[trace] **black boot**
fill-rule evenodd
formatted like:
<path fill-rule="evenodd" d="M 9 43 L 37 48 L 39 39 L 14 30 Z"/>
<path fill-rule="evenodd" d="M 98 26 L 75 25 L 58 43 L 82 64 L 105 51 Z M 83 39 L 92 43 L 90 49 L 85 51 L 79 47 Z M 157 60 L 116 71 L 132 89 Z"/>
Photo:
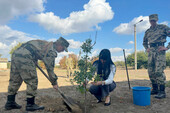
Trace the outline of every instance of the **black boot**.
<path fill-rule="evenodd" d="M 152 88 L 151 95 L 159 94 L 158 93 L 158 84 L 152 84 Z"/>
<path fill-rule="evenodd" d="M 158 94 L 158 95 L 155 96 L 155 98 L 159 99 L 166 98 L 165 87 L 165 85 L 160 85 L 160 90 Z"/>
<path fill-rule="evenodd" d="M 18 105 L 15 101 L 15 97 L 16 93 L 15 95 L 8 95 L 7 97 L 7 101 L 5 105 L 5 109 L 8 110 L 15 109 L 19 109 L 23 106 Z"/>
<path fill-rule="evenodd" d="M 26 111 L 32 111 L 39 110 L 43 110 L 44 108 L 44 106 L 39 106 L 35 104 L 35 97 L 31 97 L 33 98 L 27 98 L 27 100 Z"/>

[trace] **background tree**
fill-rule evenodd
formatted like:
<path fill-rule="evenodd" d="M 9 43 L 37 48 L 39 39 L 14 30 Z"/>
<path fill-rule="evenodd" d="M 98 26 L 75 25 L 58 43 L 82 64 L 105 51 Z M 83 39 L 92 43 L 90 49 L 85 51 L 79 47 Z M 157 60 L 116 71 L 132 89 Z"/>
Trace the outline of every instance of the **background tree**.
<path fill-rule="evenodd" d="M 61 68 L 64 69 L 66 69 L 66 65 L 65 62 L 67 57 L 65 56 L 63 57 L 62 58 L 59 63 Z"/>
<path fill-rule="evenodd" d="M 139 51 L 138 53 L 137 51 L 137 67 L 138 69 L 143 68 L 147 68 L 148 54 L 147 53 L 143 51 Z M 133 53 L 129 55 L 128 54 L 127 61 L 128 66 L 133 66 L 134 68 L 134 53 Z"/>
<path fill-rule="evenodd" d="M 16 46 L 12 47 L 9 53 L 11 56 L 12 57 L 13 52 L 23 44 L 24 43 L 19 42 Z"/>
<path fill-rule="evenodd" d="M 67 56 L 63 56 L 59 63 L 61 68 L 64 69 L 66 69 L 67 68 L 65 62 L 67 58 Z M 78 61 L 78 58 L 76 54 L 69 54 L 69 57 L 70 55 L 73 60 L 73 68 L 76 68 L 76 65 Z"/>
<path fill-rule="evenodd" d="M 38 60 L 38 64 L 42 69 L 46 69 L 44 62 L 42 60 Z"/>
<path fill-rule="evenodd" d="M 0 59 L 2 55 L 3 54 L 0 54 Z"/>
<path fill-rule="evenodd" d="M 92 64 L 97 60 L 99 60 L 99 56 L 95 56 L 91 58 L 91 62 Z"/>
<path fill-rule="evenodd" d="M 134 66 L 134 53 L 133 53 L 127 56 L 127 65 L 130 66 Z"/>
<path fill-rule="evenodd" d="M 78 61 L 80 60 L 81 54 L 81 50 L 80 48 L 79 53 L 76 63 L 76 71 L 78 68 Z"/>
<path fill-rule="evenodd" d="M 76 68 L 76 65 L 78 61 L 78 58 L 76 54 L 69 54 L 69 57 L 70 55 L 73 60 L 73 69 Z"/>
<path fill-rule="evenodd" d="M 145 68 L 146 69 L 148 65 L 148 54 L 147 53 L 143 51 L 139 51 L 137 54 L 137 67 L 138 69 L 143 68 Z"/>
<path fill-rule="evenodd" d="M 117 61 L 115 62 L 114 62 L 117 68 L 118 67 L 125 67 L 125 62 L 123 61 Z"/>
<path fill-rule="evenodd" d="M 166 53 L 166 64 L 169 68 L 170 67 L 170 51 Z"/>

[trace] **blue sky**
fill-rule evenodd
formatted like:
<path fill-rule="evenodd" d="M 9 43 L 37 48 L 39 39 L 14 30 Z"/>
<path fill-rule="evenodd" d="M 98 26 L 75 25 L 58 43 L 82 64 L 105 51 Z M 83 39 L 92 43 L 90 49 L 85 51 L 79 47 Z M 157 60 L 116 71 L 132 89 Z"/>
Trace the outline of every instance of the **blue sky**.
<path fill-rule="evenodd" d="M 143 22 L 137 24 L 137 50 L 144 50 L 142 44 L 144 33 L 150 26 L 148 19 L 149 14 L 159 14 L 159 19 L 158 23 L 170 25 L 170 6 L 169 8 L 170 0 L 29 0 L 29 2 L 26 0 L 15 0 L 11 2 L 10 0 L 0 0 L 0 34 L 1 38 L 0 43 L 0 54 L 9 59 L 10 60 L 9 50 L 19 42 L 25 42 L 30 40 L 39 39 L 51 41 L 55 41 L 57 39 L 62 36 L 70 42 L 69 53 L 64 52 L 59 54 L 58 58 L 56 59 L 56 63 L 65 55 L 72 53 L 78 54 L 81 45 L 83 41 L 90 37 L 94 42 L 96 30 L 97 32 L 97 42 L 92 52 L 92 56 L 99 54 L 100 50 L 106 48 L 111 50 L 112 56 L 113 61 L 123 60 L 123 54 L 122 49 L 126 49 L 127 54 L 134 52 L 134 42 L 133 25 L 142 19 L 143 19 Z M 170 40 L 168 37 L 167 39 L 168 43 Z"/>

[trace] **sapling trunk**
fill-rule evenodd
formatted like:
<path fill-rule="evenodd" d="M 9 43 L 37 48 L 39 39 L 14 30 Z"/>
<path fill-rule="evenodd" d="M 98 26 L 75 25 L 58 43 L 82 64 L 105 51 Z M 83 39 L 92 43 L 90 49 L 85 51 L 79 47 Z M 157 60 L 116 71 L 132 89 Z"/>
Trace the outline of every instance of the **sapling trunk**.
<path fill-rule="evenodd" d="M 79 71 L 75 71 L 74 76 L 73 74 L 73 79 L 69 80 L 72 82 L 70 83 L 76 82 L 78 84 L 78 88 L 77 88 L 82 94 L 83 92 L 85 97 L 84 106 L 84 113 L 88 112 L 87 111 L 87 105 L 86 107 L 87 103 L 86 101 L 87 99 L 87 94 L 86 79 L 91 80 L 93 79 L 93 74 L 95 70 L 95 69 L 92 65 L 89 60 L 89 58 L 88 54 L 92 52 L 91 51 L 93 47 L 91 43 L 91 39 L 88 39 L 82 44 L 81 48 L 85 54 L 78 62 Z"/>

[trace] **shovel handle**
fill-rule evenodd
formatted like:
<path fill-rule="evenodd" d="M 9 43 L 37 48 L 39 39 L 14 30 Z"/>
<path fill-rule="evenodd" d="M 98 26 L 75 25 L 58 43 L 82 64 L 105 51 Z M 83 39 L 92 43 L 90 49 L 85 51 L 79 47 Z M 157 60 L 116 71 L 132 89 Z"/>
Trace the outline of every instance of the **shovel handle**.
<path fill-rule="evenodd" d="M 48 76 L 47 75 L 37 63 L 35 63 L 38 68 L 44 75 L 47 79 L 51 82 Z M 64 95 L 58 86 L 58 89 L 57 89 L 59 93 L 63 96 L 64 96 Z"/>
<path fill-rule="evenodd" d="M 77 113 L 83 113 L 79 111 L 81 111 L 79 107 L 79 106 L 72 102 L 70 102 L 70 101 L 62 92 L 58 86 L 57 90 L 62 97 L 64 101 L 72 110 L 73 112 L 75 110 L 76 112 Z M 51 82 L 48 76 L 47 75 L 37 63 L 35 63 L 38 68 L 50 82 Z M 77 109 L 79 112 L 76 111 Z"/>

